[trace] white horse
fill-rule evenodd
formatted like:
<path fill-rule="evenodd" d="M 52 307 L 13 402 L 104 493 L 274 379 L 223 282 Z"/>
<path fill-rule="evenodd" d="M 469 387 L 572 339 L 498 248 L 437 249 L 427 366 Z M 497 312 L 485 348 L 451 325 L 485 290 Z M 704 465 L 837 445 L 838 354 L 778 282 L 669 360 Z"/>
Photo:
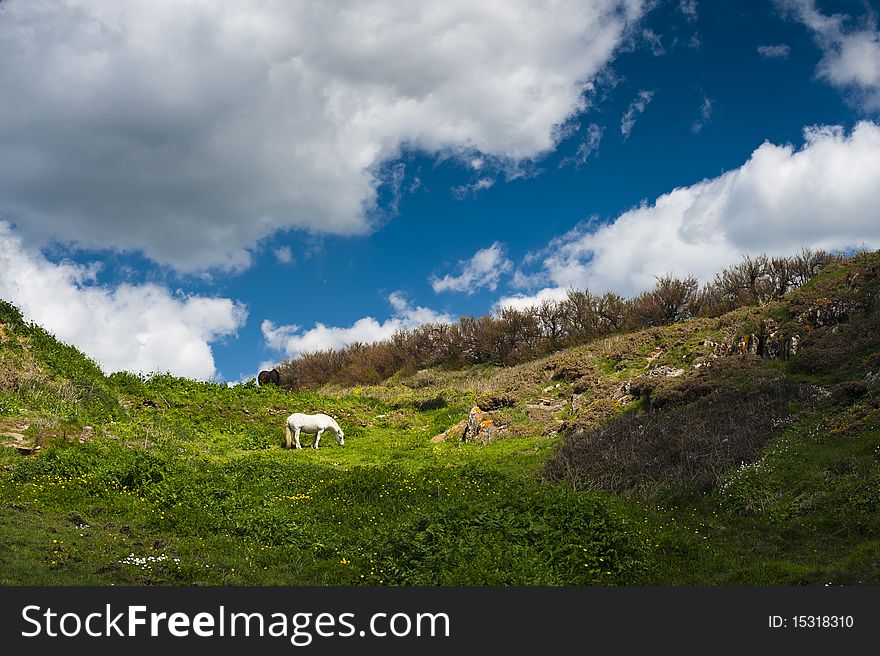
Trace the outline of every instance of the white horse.
<path fill-rule="evenodd" d="M 335 435 L 336 441 L 340 446 L 344 445 L 344 432 L 333 418 L 325 414 L 317 414 L 311 415 L 299 413 L 293 413 L 286 419 L 286 437 L 285 448 L 291 448 L 291 433 L 292 429 L 297 450 L 302 448 L 300 441 L 300 433 L 312 434 L 316 435 L 312 448 L 318 449 L 321 436 L 325 430 L 331 430 Z"/>

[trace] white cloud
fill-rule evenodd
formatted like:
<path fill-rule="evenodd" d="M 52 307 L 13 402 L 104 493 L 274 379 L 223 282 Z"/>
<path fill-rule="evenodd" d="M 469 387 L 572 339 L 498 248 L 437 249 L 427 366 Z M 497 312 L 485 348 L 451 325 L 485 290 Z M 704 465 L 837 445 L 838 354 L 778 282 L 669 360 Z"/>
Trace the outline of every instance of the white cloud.
<path fill-rule="evenodd" d="M 147 373 L 169 371 L 173 374 L 200 379 L 209 379 L 217 375 L 210 342 L 235 333 L 245 320 L 247 313 L 243 306 L 229 299 L 174 295 L 166 288 L 151 284 L 136 285 L 124 284 L 111 288 L 94 284 L 95 268 L 67 262 L 53 263 L 38 252 L 24 247 L 21 239 L 6 222 L 0 221 L 0 297 L 17 305 L 30 319 L 43 326 L 61 340 L 77 347 L 98 362 L 105 372 L 125 370 Z"/>
<path fill-rule="evenodd" d="M 393 292 L 388 299 L 394 310 L 394 315 L 381 323 L 372 317 L 363 317 L 347 327 L 328 326 L 317 322 L 313 328 L 304 331 L 297 324 L 276 326 L 271 320 L 264 320 L 260 326 L 267 346 L 272 349 L 282 352 L 289 358 L 294 358 L 304 353 L 330 349 L 337 349 L 356 342 L 363 343 L 372 343 L 389 339 L 398 331 L 413 328 L 426 323 L 451 323 L 456 320 L 449 315 L 419 306 L 413 307 L 400 292 Z"/>
<path fill-rule="evenodd" d="M 468 260 L 459 262 L 460 273 L 456 275 L 447 274 L 441 278 L 433 277 L 430 282 L 433 290 L 438 293 L 446 291 L 463 292 L 472 294 L 482 287 L 486 287 L 493 291 L 496 289 L 501 276 L 511 270 L 512 264 L 505 255 L 504 245 L 496 241 L 490 246 L 479 250 Z"/>
<path fill-rule="evenodd" d="M 805 144 L 800 150 L 788 145 L 761 144 L 742 166 L 720 176 L 674 190 L 621 215 L 608 225 L 579 227 L 558 238 L 529 259 L 541 262 L 542 278 L 557 288 L 587 288 L 599 293 L 609 290 L 628 295 L 653 287 L 655 276 L 671 273 L 675 275 L 693 274 L 705 282 L 723 267 L 739 260 L 743 253 L 794 254 L 804 247 L 832 249 L 859 247 L 880 248 L 880 222 L 877 218 L 880 196 L 880 125 L 862 121 L 848 134 L 840 127 L 814 127 L 805 129 Z"/>
<path fill-rule="evenodd" d="M 697 0 L 680 0 L 678 7 L 678 11 L 685 15 L 685 16 L 689 23 L 695 21 L 698 17 L 697 4 Z"/>
<path fill-rule="evenodd" d="M 190 272 L 212 267 L 238 269 L 249 266 L 253 245 L 279 229 L 348 235 L 370 231 L 384 172 L 382 164 L 398 157 L 404 147 L 471 161 L 477 155 L 514 162 L 544 155 L 558 145 L 557 127 L 587 107 L 586 91 L 644 9 L 642 0 L 501 0 L 416 3 L 381 0 L 353 3 L 168 0 L 6 0 L 0 9 L 0 60 L 5 68 L 0 80 L 0 102 L 0 214 L 26 230 L 31 243 L 43 244 L 54 239 L 87 247 L 142 251 L 157 262 Z"/>
<path fill-rule="evenodd" d="M 642 32 L 642 38 L 647 44 L 653 56 L 658 57 L 666 54 L 666 51 L 662 43 L 662 38 L 650 29 L 644 29 Z"/>
<path fill-rule="evenodd" d="M 520 267 L 514 273 L 511 279 L 509 286 L 514 289 L 520 289 L 525 290 L 534 289 L 548 282 L 549 278 L 546 271 L 537 271 L 529 273 L 525 273 Z M 533 263 L 529 261 L 529 254 L 524 258 L 523 267 Z"/>
<path fill-rule="evenodd" d="M 638 94 L 637 98 L 630 104 L 622 118 L 620 128 L 624 141 L 628 138 L 635 124 L 637 116 L 644 112 L 647 106 L 653 98 L 654 92 L 649 90 L 641 90 Z"/>
<path fill-rule="evenodd" d="M 479 191 L 487 190 L 494 186 L 495 182 L 494 178 L 483 177 L 478 179 L 472 183 L 454 187 L 452 189 L 452 194 L 456 199 L 461 200 L 470 195 L 475 197 Z"/>
<path fill-rule="evenodd" d="M 704 95 L 700 110 L 700 117 L 693 122 L 692 127 L 692 132 L 699 133 L 702 129 L 710 120 L 713 107 L 713 101 Z"/>
<path fill-rule="evenodd" d="M 777 0 L 777 4 L 787 11 L 791 12 L 813 32 L 815 40 L 824 53 L 817 67 L 817 75 L 834 86 L 852 94 L 854 100 L 868 110 L 880 110 L 880 38 L 875 15 L 870 9 L 857 28 L 847 28 L 852 18 L 842 14 L 824 15 L 818 9 L 814 0 Z"/>
<path fill-rule="evenodd" d="M 531 295 L 520 294 L 503 297 L 496 302 L 494 308 L 496 312 L 506 308 L 521 310 L 539 306 L 546 301 L 561 301 L 567 297 L 567 289 L 559 287 L 548 287 L 540 290 L 536 293 Z"/>
<path fill-rule="evenodd" d="M 273 251 L 276 258 L 280 263 L 284 264 L 288 264 L 293 262 L 293 255 L 291 249 L 287 245 L 282 247 L 278 248 Z"/>
<path fill-rule="evenodd" d="M 786 44 L 778 44 L 776 45 L 762 45 L 757 48 L 757 51 L 761 57 L 769 59 L 776 58 L 787 59 L 790 53 L 790 47 Z"/>
<path fill-rule="evenodd" d="M 574 155 L 563 159 L 560 163 L 560 167 L 570 163 L 574 163 L 576 168 L 584 165 L 591 155 L 598 151 L 600 143 L 604 133 L 604 128 L 594 123 L 590 123 L 587 128 L 587 132 L 583 140 L 579 145 Z"/>

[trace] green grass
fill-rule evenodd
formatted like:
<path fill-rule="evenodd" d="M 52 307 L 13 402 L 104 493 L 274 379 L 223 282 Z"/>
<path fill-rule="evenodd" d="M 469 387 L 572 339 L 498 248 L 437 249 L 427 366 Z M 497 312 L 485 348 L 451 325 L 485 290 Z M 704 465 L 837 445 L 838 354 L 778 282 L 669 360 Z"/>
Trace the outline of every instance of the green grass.
<path fill-rule="evenodd" d="M 651 569 L 650 539 L 626 506 L 604 495 L 582 495 L 480 465 L 447 465 L 409 469 L 392 465 L 335 467 L 299 452 L 267 451 L 218 462 L 181 459 L 172 448 L 129 448 L 118 443 L 96 442 L 75 447 L 55 446 L 39 457 L 22 460 L 0 483 L 5 541 L 11 548 L 0 559 L 4 584 L 42 583 L 367 584 L 501 584 L 624 583 L 640 581 Z M 330 460 L 345 449 L 326 450 Z"/>
<path fill-rule="evenodd" d="M 716 472 L 719 485 L 707 491 L 643 482 L 638 494 L 614 496 L 607 488 L 584 492 L 544 480 L 544 467 L 565 438 L 553 433 L 559 419 L 637 425 L 642 412 L 654 412 L 647 396 L 623 409 L 608 397 L 622 383 L 661 363 L 684 368 L 712 350 L 703 341 L 722 341 L 769 317 L 789 323 L 818 295 L 874 298 L 878 283 L 852 291 L 843 265 L 799 290 L 790 302 L 607 339 L 515 368 L 480 366 L 456 371 L 434 370 L 368 387 L 295 392 L 248 383 L 231 387 L 162 375 L 102 374 L 93 361 L 23 319 L 11 305 L 0 303 L 0 435 L 18 435 L 39 450 L 28 456 L 11 447 L 0 447 L 0 585 L 193 585 L 482 585 L 807 585 L 880 583 L 880 382 L 864 382 L 865 371 L 880 371 L 874 312 L 866 308 L 837 330 L 823 328 L 804 338 L 803 353 L 823 359 L 761 362 L 748 370 L 714 361 L 714 385 L 734 393 L 776 378 L 826 388 L 811 401 L 795 403 L 786 424 L 774 432 L 751 461 Z M 435 442 L 430 439 L 461 420 L 482 393 L 508 389 L 518 404 L 499 413 L 511 426 L 508 436 L 489 443 Z M 335 414 L 347 435 L 343 448 L 326 435 L 320 449 L 284 450 L 284 418 L 293 411 Z M 567 403 L 560 413 L 531 414 L 527 404 L 547 397 Z M 856 263 L 869 271 L 875 258 L 863 257 Z M 581 413 L 571 416 L 576 388 Z"/>
<path fill-rule="evenodd" d="M 431 443 L 429 438 L 467 413 L 467 394 L 443 407 L 428 409 L 402 398 L 390 404 L 364 394 L 332 396 L 244 385 L 232 387 L 160 376 L 114 375 L 104 383 L 115 397 L 114 412 L 94 425 L 83 443 L 69 435 L 82 435 L 83 423 L 75 421 L 58 435 L 61 420 L 40 425 L 44 449 L 35 456 L 21 456 L 13 448 L 2 449 L 0 481 L 0 523 L 8 550 L 0 559 L 0 582 L 7 584 L 512 584 L 629 583 L 647 580 L 653 555 L 634 508 L 605 495 L 585 496 L 539 482 L 533 474 L 554 447 L 554 438 L 512 437 L 485 445 L 458 442 Z M 347 431 L 344 448 L 327 436 L 319 449 L 283 450 L 284 420 L 292 410 L 319 410 L 336 414 Z M 313 437 L 303 436 L 303 444 L 310 447 Z M 23 419 L 14 411 L 6 419 Z"/>

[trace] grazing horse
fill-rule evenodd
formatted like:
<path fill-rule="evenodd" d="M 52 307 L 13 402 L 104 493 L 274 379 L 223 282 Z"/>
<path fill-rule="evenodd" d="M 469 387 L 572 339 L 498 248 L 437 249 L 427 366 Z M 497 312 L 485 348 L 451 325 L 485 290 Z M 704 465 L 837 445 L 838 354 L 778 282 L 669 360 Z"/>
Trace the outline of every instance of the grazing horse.
<path fill-rule="evenodd" d="M 280 374 L 277 369 L 273 368 L 272 370 L 266 370 L 260 371 L 257 378 L 258 384 L 262 386 L 271 383 L 276 385 L 280 385 Z"/>
<path fill-rule="evenodd" d="M 316 414 L 312 415 L 299 413 L 293 413 L 286 420 L 286 435 L 285 448 L 291 448 L 291 430 L 295 431 L 293 434 L 297 450 L 302 448 L 300 441 L 300 433 L 315 434 L 316 436 L 312 447 L 317 450 L 322 433 L 326 430 L 331 430 L 335 435 L 336 441 L 340 446 L 344 445 L 344 432 L 334 419 L 324 414 Z"/>

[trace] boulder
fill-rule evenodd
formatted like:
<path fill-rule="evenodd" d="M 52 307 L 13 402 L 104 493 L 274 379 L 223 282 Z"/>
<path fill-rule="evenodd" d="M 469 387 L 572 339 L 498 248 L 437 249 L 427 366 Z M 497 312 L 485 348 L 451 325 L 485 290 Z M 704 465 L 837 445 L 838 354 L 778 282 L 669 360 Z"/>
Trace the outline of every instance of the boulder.
<path fill-rule="evenodd" d="M 499 427 L 490 413 L 484 411 L 476 404 L 470 411 L 467 421 L 465 435 L 464 437 L 465 441 L 478 441 L 484 443 L 488 442 L 498 431 Z"/>
<path fill-rule="evenodd" d="M 786 336 L 779 325 L 775 320 L 769 319 L 763 323 L 763 341 L 760 355 L 765 358 L 772 359 L 787 359 L 796 353 L 799 342 L 799 335 Z"/>
<path fill-rule="evenodd" d="M 849 300 L 831 300 L 825 297 L 820 297 L 798 317 L 798 321 L 804 326 L 805 330 L 810 331 L 823 327 L 847 322 L 852 315 L 863 308 L 857 303 Z"/>
<path fill-rule="evenodd" d="M 684 374 L 686 370 L 666 365 L 662 365 L 645 372 L 644 376 L 653 377 L 676 377 Z"/>
<path fill-rule="evenodd" d="M 666 365 L 660 365 L 630 380 L 625 381 L 611 394 L 611 400 L 620 405 L 625 407 L 634 400 L 648 394 L 664 379 L 678 377 L 684 374 L 686 370 Z"/>
<path fill-rule="evenodd" d="M 464 419 L 441 433 L 434 436 L 431 440 L 432 443 L 436 443 L 448 441 L 461 441 L 465 439 L 465 432 L 467 428 L 468 419 Z"/>
<path fill-rule="evenodd" d="M 477 441 L 484 444 L 497 438 L 502 432 L 506 430 L 507 426 L 499 422 L 499 418 L 475 405 L 470 410 L 468 418 L 459 422 L 445 431 L 433 437 L 430 441 L 434 443 L 449 441 Z"/>
<path fill-rule="evenodd" d="M 800 335 L 785 333 L 777 321 L 768 318 L 762 322 L 757 333 L 748 333 L 742 336 L 730 350 L 730 354 L 750 355 L 768 359 L 788 359 L 797 352 L 800 341 Z"/>

